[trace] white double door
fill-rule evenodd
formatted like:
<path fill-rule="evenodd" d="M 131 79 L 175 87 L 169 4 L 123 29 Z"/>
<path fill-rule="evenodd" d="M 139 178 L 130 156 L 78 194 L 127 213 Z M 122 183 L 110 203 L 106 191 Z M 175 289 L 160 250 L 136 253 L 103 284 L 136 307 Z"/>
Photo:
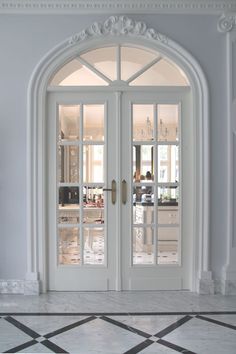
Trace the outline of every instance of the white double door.
<path fill-rule="evenodd" d="M 187 91 L 157 93 L 144 91 L 136 92 L 50 92 L 48 96 L 48 113 L 47 140 L 48 162 L 47 166 L 48 204 L 47 214 L 48 218 L 47 242 L 48 258 L 48 289 L 66 291 L 95 290 L 136 290 L 187 289 L 191 288 L 192 231 L 193 220 L 192 171 L 192 124 L 189 118 L 189 100 Z"/>

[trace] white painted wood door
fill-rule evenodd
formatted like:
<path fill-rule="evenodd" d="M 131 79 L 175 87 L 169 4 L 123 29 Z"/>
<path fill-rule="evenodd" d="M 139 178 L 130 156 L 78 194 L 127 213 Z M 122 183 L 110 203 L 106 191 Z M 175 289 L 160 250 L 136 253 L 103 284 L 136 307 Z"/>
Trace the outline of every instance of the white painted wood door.
<path fill-rule="evenodd" d="M 118 222 L 117 213 L 117 201 L 112 203 L 110 191 L 102 191 L 111 188 L 112 179 L 117 183 L 117 148 L 115 96 L 111 94 L 87 93 L 49 93 L 48 136 L 48 174 L 49 178 L 48 189 L 48 242 L 49 248 L 48 259 L 49 273 L 48 290 L 69 290 L 73 291 L 86 290 L 103 290 L 116 289 L 116 250 Z"/>
<path fill-rule="evenodd" d="M 190 288 L 191 260 L 193 216 L 193 160 L 192 121 L 189 117 L 189 99 L 187 90 L 173 90 L 157 93 L 138 90 L 134 92 L 91 92 L 50 92 L 48 102 L 48 147 L 48 266 L 49 270 L 48 289 L 73 291 L 88 290 L 125 290 L 186 289 Z M 116 203 L 112 203 L 111 192 L 102 189 L 111 189 L 112 180 L 116 181 Z"/>
<path fill-rule="evenodd" d="M 127 201 L 122 203 L 122 290 L 164 290 L 189 289 L 191 284 L 190 278 L 192 262 L 193 208 L 193 154 L 192 123 L 189 112 L 189 93 L 165 92 L 155 93 L 146 91 L 141 93 L 124 93 L 122 99 L 122 179 L 127 189 Z"/>

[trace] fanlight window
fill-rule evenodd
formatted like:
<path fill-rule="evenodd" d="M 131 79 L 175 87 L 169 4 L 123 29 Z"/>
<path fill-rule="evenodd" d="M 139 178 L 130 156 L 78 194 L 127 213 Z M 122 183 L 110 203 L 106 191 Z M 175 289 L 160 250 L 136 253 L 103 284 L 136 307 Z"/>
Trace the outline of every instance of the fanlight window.
<path fill-rule="evenodd" d="M 51 86 L 104 86 L 115 85 L 116 83 L 134 86 L 189 86 L 189 82 L 183 71 L 174 63 L 168 58 L 159 53 L 136 47 L 120 46 L 112 46 L 100 48 L 86 52 L 75 58 L 66 64 L 56 73 L 51 81 Z"/>

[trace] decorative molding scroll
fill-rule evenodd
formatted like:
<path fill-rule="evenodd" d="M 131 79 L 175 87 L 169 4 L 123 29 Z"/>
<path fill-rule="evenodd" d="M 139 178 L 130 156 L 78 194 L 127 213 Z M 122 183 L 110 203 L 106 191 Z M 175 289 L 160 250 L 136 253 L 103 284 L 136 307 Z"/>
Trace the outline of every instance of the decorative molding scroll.
<path fill-rule="evenodd" d="M 132 19 L 125 16 L 110 16 L 103 24 L 96 22 L 86 29 L 72 36 L 69 40 L 69 44 L 72 45 L 88 39 L 100 36 L 109 35 L 118 36 L 122 35 L 129 36 L 138 36 L 144 38 L 162 42 L 166 44 L 168 43 L 168 38 L 158 32 L 152 28 L 148 28 L 144 22 L 136 21 Z"/>
<path fill-rule="evenodd" d="M 0 13 L 36 13 L 34 14 L 56 13 L 60 14 L 65 13 L 112 13 L 120 13 L 124 12 L 135 13 L 176 13 L 219 14 L 228 11 L 236 11 L 236 5 L 235 0 L 144 0 L 94 0 L 0 0 Z"/>
<path fill-rule="evenodd" d="M 218 31 L 224 33 L 231 31 L 235 27 L 236 23 L 236 13 L 227 13 L 229 14 L 224 14 L 220 16 L 218 23 Z"/>

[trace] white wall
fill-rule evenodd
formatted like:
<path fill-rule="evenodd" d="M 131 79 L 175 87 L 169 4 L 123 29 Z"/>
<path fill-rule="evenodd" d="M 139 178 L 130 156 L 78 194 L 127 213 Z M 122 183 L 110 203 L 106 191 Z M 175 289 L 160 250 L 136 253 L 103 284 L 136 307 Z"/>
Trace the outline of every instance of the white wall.
<path fill-rule="evenodd" d="M 57 15 L 0 15 L 0 22 L 0 151 L 0 279 L 23 279 L 26 271 L 26 122 L 27 88 L 33 70 L 42 57 L 53 47 L 57 44 L 96 21 L 104 21 L 108 16 L 69 15 L 65 16 Z M 211 264 L 214 276 L 219 277 L 222 267 L 226 261 L 226 240 L 227 217 L 226 212 L 227 196 L 226 191 L 227 181 L 226 148 L 226 103 L 226 44 L 225 35 L 217 32 L 217 17 L 212 15 L 138 15 L 134 16 L 128 15 L 137 20 L 142 20 L 152 27 L 176 41 L 194 56 L 203 68 L 209 84 L 211 113 L 210 118 L 211 144 L 210 148 L 211 180 L 210 234 L 211 244 Z"/>

